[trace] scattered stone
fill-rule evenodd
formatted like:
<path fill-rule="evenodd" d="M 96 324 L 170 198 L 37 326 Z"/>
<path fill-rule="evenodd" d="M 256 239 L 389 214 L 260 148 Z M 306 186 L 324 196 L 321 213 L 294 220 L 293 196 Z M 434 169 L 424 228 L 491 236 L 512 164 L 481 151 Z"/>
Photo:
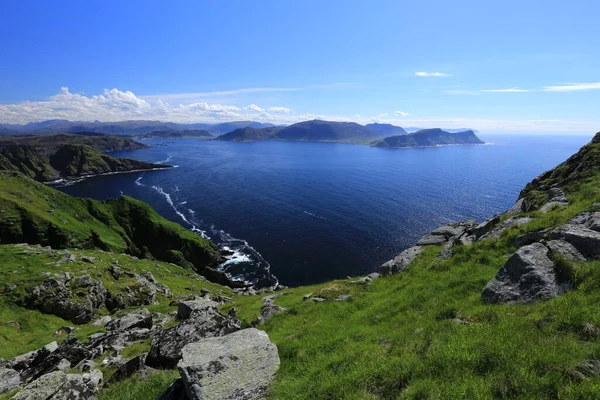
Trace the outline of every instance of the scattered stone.
<path fill-rule="evenodd" d="M 70 368 L 71 366 L 71 362 L 64 358 L 60 360 L 56 367 L 56 369 L 60 371 L 64 371 Z"/>
<path fill-rule="evenodd" d="M 11 391 L 21 386 L 21 379 L 18 371 L 8 368 L 0 368 L 0 394 L 6 393 Z"/>
<path fill-rule="evenodd" d="M 343 294 L 339 296 L 335 299 L 335 301 L 339 301 L 344 302 L 350 300 L 351 297 L 352 296 Z"/>
<path fill-rule="evenodd" d="M 6 324 L 13 327 L 14 328 L 18 330 L 21 329 L 21 325 L 16 321 L 7 321 Z"/>
<path fill-rule="evenodd" d="M 152 329 L 153 321 L 152 317 L 147 309 L 141 308 L 142 309 L 137 309 L 123 315 L 108 322 L 106 326 L 107 331 L 124 331 L 131 330 L 135 328 L 140 329 L 146 328 L 147 329 Z"/>
<path fill-rule="evenodd" d="M 104 326 L 108 323 L 111 322 L 112 318 L 111 317 L 107 315 L 108 316 L 104 316 L 95 321 L 92 325 L 95 326 Z"/>
<path fill-rule="evenodd" d="M 312 300 L 315 302 L 325 302 L 326 300 L 325 298 L 319 297 L 312 297 Z"/>
<path fill-rule="evenodd" d="M 77 369 L 83 372 L 88 372 L 94 369 L 96 365 L 96 363 L 92 360 L 85 360 L 83 361 L 77 365 Z"/>
<path fill-rule="evenodd" d="M 405 250 L 393 259 L 385 263 L 381 267 L 381 275 L 390 275 L 404 270 L 423 250 L 423 246 L 415 246 Z"/>
<path fill-rule="evenodd" d="M 258 324 L 262 324 L 274 315 L 282 312 L 286 311 L 286 309 L 275 304 L 271 301 L 264 303 L 261 309 L 260 313 L 257 319 Z"/>
<path fill-rule="evenodd" d="M 195 300 L 183 301 L 178 303 L 177 320 L 184 320 L 189 319 L 192 314 L 197 311 L 202 311 L 210 308 L 214 309 L 218 307 L 217 303 L 209 299 L 203 297 Z"/>
<path fill-rule="evenodd" d="M 303 296 L 303 301 L 305 301 L 311 298 L 313 294 L 314 293 L 310 293 Z"/>
<path fill-rule="evenodd" d="M 101 364 L 103 367 L 110 368 L 117 368 L 117 369 L 121 367 L 125 361 L 123 359 L 120 355 L 113 356 L 109 355 L 103 360 L 102 360 Z"/>
<path fill-rule="evenodd" d="M 14 291 L 17 287 L 17 285 L 15 284 L 7 284 L 9 285 L 5 285 L 4 292 L 5 293 L 10 293 Z"/>
<path fill-rule="evenodd" d="M 94 263 L 95 261 L 95 257 L 88 256 L 85 256 L 81 257 L 81 260 L 88 263 Z"/>
<path fill-rule="evenodd" d="M 174 368 L 181 357 L 181 351 L 185 345 L 209 337 L 222 336 L 240 329 L 240 321 L 234 318 L 222 315 L 216 306 L 208 306 L 203 309 L 197 309 L 192 312 L 189 317 L 174 327 L 158 331 L 152 338 L 150 351 L 146 360 L 146 364 L 152 367 L 159 368 Z"/>
<path fill-rule="evenodd" d="M 119 266 L 115 265 L 112 265 L 107 269 L 110 274 L 112 275 L 115 280 L 119 280 L 123 275 L 123 271 L 122 270 Z"/>
<path fill-rule="evenodd" d="M 145 368 L 145 362 L 147 353 L 145 353 L 133 358 L 120 366 L 111 377 L 111 378 L 107 380 L 105 386 L 129 377 L 135 373 Z"/>
<path fill-rule="evenodd" d="M 234 399 L 257 400 L 266 398 L 268 387 L 279 367 L 280 363 L 277 348 L 269 339 L 267 333 L 253 328 L 248 328 L 222 337 L 205 339 L 185 346 L 182 359 L 177 365 L 182 377 L 188 396 L 190 400 L 215 400 Z"/>
<path fill-rule="evenodd" d="M 73 333 L 75 330 L 75 328 L 73 327 L 67 326 L 63 326 L 54 332 L 54 336 L 68 335 Z"/>
<path fill-rule="evenodd" d="M 560 282 L 556 274 L 553 261 L 549 257 L 549 249 L 541 243 L 535 243 L 521 248 L 510 257 L 494 278 L 487 284 L 482 293 L 482 300 L 486 303 L 527 303 L 537 300 L 543 300 L 556 297 L 568 288 L 568 283 Z"/>

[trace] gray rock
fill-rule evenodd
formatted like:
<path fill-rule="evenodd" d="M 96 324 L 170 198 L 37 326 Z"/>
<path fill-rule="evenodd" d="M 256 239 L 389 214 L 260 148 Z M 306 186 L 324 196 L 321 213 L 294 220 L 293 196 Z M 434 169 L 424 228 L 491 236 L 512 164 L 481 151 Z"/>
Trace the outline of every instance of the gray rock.
<path fill-rule="evenodd" d="M 424 236 L 417 242 L 417 246 L 422 246 L 439 245 L 443 244 L 446 240 L 447 239 L 443 236 L 441 235 L 437 235 L 429 234 Z"/>
<path fill-rule="evenodd" d="M 350 282 L 351 283 L 367 283 L 367 284 L 379 278 L 381 274 L 377 273 L 372 273 L 368 275 L 360 278 L 358 280 Z"/>
<path fill-rule="evenodd" d="M 21 386 L 22 382 L 18 371 L 8 368 L 0 368 L 0 394 L 6 393 L 11 391 Z"/>
<path fill-rule="evenodd" d="M 305 301 L 311 298 L 313 294 L 314 293 L 309 293 L 303 296 L 303 301 Z"/>
<path fill-rule="evenodd" d="M 453 248 L 455 243 L 455 239 L 450 239 L 442 245 L 442 247 L 440 251 L 436 257 L 436 260 L 445 260 L 451 258 L 453 254 Z"/>
<path fill-rule="evenodd" d="M 312 297 L 312 300 L 315 302 L 322 303 L 320 302 L 325 302 L 326 300 L 325 298 L 319 297 Z"/>
<path fill-rule="evenodd" d="M 57 399 L 61 397 L 55 397 L 55 396 L 67 382 L 67 375 L 61 371 L 57 371 L 42 376 L 40 378 L 29 384 L 21 391 L 14 396 L 11 400 L 42 400 Z"/>
<path fill-rule="evenodd" d="M 524 208 L 524 200 L 525 199 L 521 198 L 516 201 L 516 203 L 508 210 L 504 213 L 510 216 L 516 215 L 520 213 L 525 211 Z"/>
<path fill-rule="evenodd" d="M 198 298 L 194 300 L 183 301 L 178 303 L 177 320 L 185 320 L 191 317 L 192 313 L 202 311 L 209 308 L 214 309 L 218 308 L 218 304 L 208 298 Z"/>
<path fill-rule="evenodd" d="M 104 326 L 108 323 L 111 322 L 112 318 L 111 317 L 107 315 L 108 316 L 104 316 L 95 321 L 92 325 L 95 326 Z"/>
<path fill-rule="evenodd" d="M 551 188 L 548 193 L 549 199 L 547 203 L 540 207 L 540 211 L 545 213 L 555 206 L 564 206 L 568 205 L 568 200 L 565 194 L 561 189 L 557 188 Z"/>
<path fill-rule="evenodd" d="M 89 400 L 96 399 L 96 395 L 101 389 L 103 381 L 103 375 L 101 371 L 97 370 L 94 370 L 89 373 L 81 375 L 77 374 L 70 374 L 66 375 L 66 382 L 52 398 L 52 400 L 66 399 L 73 400 Z"/>
<path fill-rule="evenodd" d="M 337 301 L 344 302 L 350 300 L 352 296 L 343 294 L 339 296 L 334 300 Z"/>
<path fill-rule="evenodd" d="M 64 358 L 60 360 L 56 367 L 56 369 L 60 371 L 64 371 L 70 368 L 71 366 L 71 362 Z"/>
<path fill-rule="evenodd" d="M 286 311 L 286 309 L 275 304 L 271 301 L 264 303 L 261 309 L 260 313 L 257 319 L 259 324 L 263 323 L 274 315 L 282 312 Z"/>
<path fill-rule="evenodd" d="M 562 240 L 550 240 L 544 244 L 552 251 L 559 254 L 568 260 L 585 261 L 585 259 L 574 246 L 567 242 Z"/>
<path fill-rule="evenodd" d="M 491 231 L 494 228 L 501 222 L 501 218 L 500 216 L 496 216 L 490 219 L 489 219 L 478 225 L 473 229 L 473 234 L 477 237 L 475 238 L 479 238 Z"/>
<path fill-rule="evenodd" d="M 146 368 L 145 363 L 147 353 L 145 353 L 133 358 L 120 366 L 114 373 L 111 378 L 106 381 L 106 385 L 109 385 L 113 383 L 129 377 L 135 373 L 145 368 Z"/>
<path fill-rule="evenodd" d="M 190 400 L 257 400 L 266 398 L 268 387 L 279 367 L 280 363 L 277 348 L 270 340 L 266 332 L 250 328 L 217 338 L 211 338 L 187 345 L 184 349 L 182 360 L 178 364 L 178 368 L 181 374 L 188 396 Z"/>
<path fill-rule="evenodd" d="M 14 369 L 18 371 L 22 371 L 27 369 L 35 362 L 39 362 L 47 357 L 58 349 L 58 345 L 56 341 L 54 341 L 44 346 L 38 350 L 33 351 L 16 357 L 8 361 L 6 364 L 7 367 Z"/>
<path fill-rule="evenodd" d="M 570 243 L 573 247 L 577 249 L 580 254 L 588 260 L 600 258 L 600 233 L 594 230 L 588 228 L 584 225 L 565 224 L 556 229 L 549 235 L 552 240 L 561 240 Z"/>
<path fill-rule="evenodd" d="M 498 272 L 495 278 L 490 281 L 483 290 L 481 297 L 485 303 L 527 303 L 537 300 L 549 299 L 557 296 L 568 288 L 566 284 L 559 281 L 554 269 L 554 262 L 548 257 L 549 253 L 548 248 L 538 242 L 534 244 L 522 247 L 515 252 Z"/>
<path fill-rule="evenodd" d="M 523 246 L 531 244 L 537 242 L 541 241 L 546 238 L 551 231 L 551 228 L 541 230 L 529 232 L 525 234 L 518 236 L 512 242 L 518 246 Z"/>
<path fill-rule="evenodd" d="M 180 378 L 175 380 L 174 380 L 173 384 L 157 399 L 159 400 L 189 400 L 185 388 L 185 386 L 182 379 Z"/>
<path fill-rule="evenodd" d="M 419 246 L 415 246 L 405 250 L 393 259 L 385 263 L 381 267 L 381 275 L 389 275 L 397 273 L 402 271 L 423 251 L 423 247 Z"/>
<path fill-rule="evenodd" d="M 133 329 L 151 329 L 153 324 L 153 320 L 148 310 L 144 308 L 140 308 L 132 311 L 112 320 L 106 324 L 107 331 L 125 331 Z"/>
<path fill-rule="evenodd" d="M 495 227 L 487 233 L 482 236 L 477 240 L 484 240 L 492 238 L 498 238 L 508 229 L 513 226 L 525 225 L 532 221 L 532 218 L 528 217 L 511 217 Z"/>
<path fill-rule="evenodd" d="M 174 327 L 158 331 L 152 338 L 150 351 L 146 360 L 146 364 L 152 367 L 159 368 L 173 368 L 181 358 L 181 351 L 186 345 L 208 337 L 222 336 L 240 329 L 240 321 L 234 318 L 222 315 L 216 307 L 206 307 L 206 308 L 192 312 L 189 318 L 183 321 Z"/>

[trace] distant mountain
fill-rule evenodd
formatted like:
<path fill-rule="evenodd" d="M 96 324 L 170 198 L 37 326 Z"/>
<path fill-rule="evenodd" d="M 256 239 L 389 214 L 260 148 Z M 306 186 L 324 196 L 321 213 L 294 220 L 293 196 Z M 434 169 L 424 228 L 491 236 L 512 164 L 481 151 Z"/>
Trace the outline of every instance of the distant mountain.
<path fill-rule="evenodd" d="M 384 136 L 377 132 L 359 124 L 351 122 L 339 122 L 315 120 L 297 123 L 281 129 L 273 136 L 273 140 L 292 141 L 316 141 L 339 142 L 359 142 L 370 141 Z"/>
<path fill-rule="evenodd" d="M 216 136 L 231 132 L 237 129 L 248 128 L 246 127 L 257 129 L 274 127 L 276 125 L 269 123 L 263 123 L 251 121 L 235 121 L 229 122 L 216 124 L 205 128 L 208 132 Z"/>
<path fill-rule="evenodd" d="M 283 128 L 277 127 L 270 127 L 258 129 L 249 127 L 245 128 L 240 128 L 222 135 L 217 138 L 217 140 L 229 141 L 236 142 L 244 142 L 265 141 L 274 139 L 274 135 Z"/>
<path fill-rule="evenodd" d="M 365 127 L 374 131 L 380 134 L 384 137 L 400 135 L 406 135 L 407 131 L 401 127 L 389 124 L 372 123 L 365 125 Z"/>
<path fill-rule="evenodd" d="M 80 121 L 56 120 L 49 120 L 40 122 L 31 122 L 23 125 L 13 124 L 0 124 L 0 135 L 41 135 L 63 133 L 90 132 L 124 136 L 138 136 L 147 134 L 156 131 L 174 131 L 197 130 L 205 130 L 214 135 L 218 135 L 232 131 L 236 129 L 247 127 L 260 128 L 275 126 L 273 124 L 250 121 L 238 121 L 214 124 L 204 123 L 193 123 L 189 124 L 144 120 L 136 120 L 113 122 L 104 122 L 96 121 L 92 122 Z"/>
<path fill-rule="evenodd" d="M 468 128 L 439 128 L 447 132 L 454 133 L 470 130 L 471 130 L 476 133 L 479 131 Z M 429 128 L 417 127 L 407 127 L 405 128 L 404 128 L 406 132 L 411 133 L 417 132 L 421 130 L 427 129 Z"/>
<path fill-rule="evenodd" d="M 203 130 L 195 129 L 196 130 L 172 131 L 174 130 L 158 131 L 154 131 L 150 133 L 144 135 L 138 136 L 136 138 L 146 139 L 167 138 L 200 138 L 211 139 L 215 137 L 207 131 Z"/>
<path fill-rule="evenodd" d="M 464 144 L 483 144 L 484 142 L 478 138 L 472 130 L 468 130 L 459 132 L 450 132 L 437 128 L 421 130 L 407 135 L 392 136 L 372 142 L 371 146 L 375 147 L 388 148 L 420 147 L 424 147 L 441 145 Z"/>
<path fill-rule="evenodd" d="M 102 135 L 98 136 L 94 133 L 90 134 L 86 132 L 82 134 L 66 134 L 35 136 L 6 136 L 0 137 L 0 148 L 16 145 L 30 146 L 43 155 L 47 155 L 55 153 L 61 146 L 68 144 L 74 144 L 87 145 L 98 151 L 105 153 L 115 151 L 141 149 L 149 147 L 128 138 Z"/>

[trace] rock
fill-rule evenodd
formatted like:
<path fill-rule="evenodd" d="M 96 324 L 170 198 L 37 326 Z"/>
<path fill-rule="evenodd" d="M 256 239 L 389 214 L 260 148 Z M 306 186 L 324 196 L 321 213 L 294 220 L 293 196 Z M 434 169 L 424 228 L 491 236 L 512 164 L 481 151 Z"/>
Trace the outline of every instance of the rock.
<path fill-rule="evenodd" d="M 537 300 L 543 300 L 556 297 L 568 288 L 568 284 L 559 281 L 555 271 L 553 261 L 548 257 L 549 253 L 548 248 L 540 243 L 536 243 L 522 247 L 515 252 L 498 272 L 495 278 L 490 281 L 483 290 L 481 297 L 485 303 L 527 303 Z"/>
<path fill-rule="evenodd" d="M 351 296 L 349 295 L 345 295 L 343 294 L 339 296 L 335 299 L 335 301 L 339 301 L 344 302 L 350 300 Z"/>
<path fill-rule="evenodd" d="M 0 394 L 6 393 L 11 391 L 21 386 L 21 379 L 18 371 L 8 368 L 0 368 Z"/>
<path fill-rule="evenodd" d="M 82 255 L 81 260 L 88 263 L 94 263 L 95 261 L 95 257 L 87 256 L 83 256 Z"/>
<path fill-rule="evenodd" d="M 70 361 L 67 360 L 63 358 L 63 359 L 60 360 L 56 367 L 56 369 L 60 371 L 64 371 L 70 368 L 71 366 L 71 365 Z"/>
<path fill-rule="evenodd" d="M 253 400 L 266 399 L 268 387 L 279 367 L 280 363 L 277 348 L 269 339 L 267 333 L 253 328 L 249 328 L 222 337 L 205 339 L 185 346 L 182 359 L 177 366 L 181 374 L 188 396 L 190 400 L 231 400 L 236 399 Z"/>
<path fill-rule="evenodd" d="M 95 313 L 105 302 L 106 290 L 100 280 L 94 280 L 88 274 L 77 278 L 72 278 L 68 273 L 64 273 L 52 278 L 48 278 L 41 284 L 32 289 L 22 305 L 64 318 L 78 324 L 83 324 L 91 321 Z"/>
<path fill-rule="evenodd" d="M 552 240 L 545 243 L 546 246 L 552 251 L 559 254 L 568 260 L 585 261 L 585 259 L 574 246 L 567 242 L 562 240 Z"/>
<path fill-rule="evenodd" d="M 556 229 L 549 235 L 552 240 L 561 240 L 569 243 L 586 259 L 591 260 L 600 258 L 600 233 L 585 226 L 586 225 L 565 224 Z"/>
<path fill-rule="evenodd" d="M 576 371 L 584 378 L 595 377 L 600 377 L 600 360 L 590 359 L 591 360 L 586 360 L 582 362 L 576 367 Z"/>
<path fill-rule="evenodd" d="M 84 360 L 79 364 L 77 365 L 77 369 L 83 372 L 88 372 L 94 369 L 96 365 L 96 363 L 92 360 Z"/>
<path fill-rule="evenodd" d="M 119 355 L 114 356 L 108 355 L 103 361 L 102 359 L 101 365 L 106 368 L 115 368 L 117 369 L 121 367 L 125 362 L 121 356 Z"/>
<path fill-rule="evenodd" d="M 262 298 L 262 302 L 266 304 L 267 303 L 273 302 L 275 299 L 285 295 L 289 294 L 289 292 L 281 292 L 283 293 L 279 293 L 266 296 Z"/>
<path fill-rule="evenodd" d="M 133 329 L 137 328 L 138 329 L 144 328 L 151 329 L 153 324 L 153 320 L 148 310 L 144 308 L 140 308 L 132 311 L 112 320 L 106 324 L 107 331 L 124 331 Z"/>
<path fill-rule="evenodd" d="M 319 297 L 312 297 L 312 300 L 315 302 L 325 302 L 326 300 L 325 298 Z"/>
<path fill-rule="evenodd" d="M 184 320 L 176 326 L 166 329 L 158 331 L 153 337 L 151 343 L 151 348 L 146 360 L 146 364 L 152 367 L 159 368 L 174 368 L 181 357 L 181 351 L 185 345 L 209 337 L 222 336 L 240 329 L 240 321 L 234 318 L 222 315 L 218 310 L 216 306 L 208 306 L 203 309 L 196 309 L 191 313 L 189 318 Z"/>
<path fill-rule="evenodd" d="M 123 275 L 123 271 L 122 270 L 119 266 L 113 265 L 107 269 L 110 274 L 112 275 L 115 280 L 119 280 Z"/>
<path fill-rule="evenodd" d="M 107 379 L 105 386 L 129 377 L 135 373 L 145 368 L 145 362 L 147 353 L 145 353 L 133 358 L 120 366 L 114 373 L 108 381 Z"/>
<path fill-rule="evenodd" d="M 157 400 L 189 400 L 182 378 L 177 378 L 173 383 Z"/>
<path fill-rule="evenodd" d="M 540 211 L 545 213 L 555 206 L 564 206 L 568 205 L 568 200 L 564 192 L 560 189 L 555 187 L 550 189 L 548 193 L 549 199 L 547 203 L 540 207 Z"/>
<path fill-rule="evenodd" d="M 10 293 L 14 291 L 17 287 L 17 285 L 15 284 L 7 284 L 9 285 L 5 285 L 4 289 L 4 293 Z"/>
<path fill-rule="evenodd" d="M 198 298 L 200 299 L 178 302 L 177 320 L 184 320 L 189 319 L 193 312 L 200 311 L 204 310 L 208 308 L 216 309 L 219 305 L 217 303 L 209 299 L 205 298 Z"/>
<path fill-rule="evenodd" d="M 95 326 L 104 326 L 108 323 L 111 322 L 112 318 L 111 317 L 107 315 L 108 316 L 104 316 L 95 321 L 92 325 Z"/>
<path fill-rule="evenodd" d="M 14 369 L 18 371 L 22 371 L 28 369 L 33 362 L 39 362 L 47 357 L 58 349 L 58 345 L 56 341 L 54 341 L 42 347 L 41 349 L 24 354 L 16 357 L 7 362 L 7 367 Z"/>
<path fill-rule="evenodd" d="M 516 237 L 512 242 L 518 246 L 523 246 L 527 245 L 544 240 L 548 235 L 552 229 L 547 228 L 541 230 L 529 232 L 520 236 Z"/>
<path fill-rule="evenodd" d="M 232 318 L 236 318 L 237 314 L 237 311 L 235 307 L 233 307 L 229 310 L 227 315 Z"/>
<path fill-rule="evenodd" d="M 72 334 L 75 330 L 75 328 L 73 327 L 67 326 L 63 326 L 54 332 L 54 334 L 55 336 L 66 335 Z"/>
<path fill-rule="evenodd" d="M 313 294 L 314 293 L 310 293 L 303 296 L 303 301 L 305 301 L 311 298 Z"/>
<path fill-rule="evenodd" d="M 479 238 L 481 237 L 490 231 L 495 227 L 501 222 L 501 218 L 500 216 L 496 216 L 492 218 L 487 220 L 473 228 L 473 234 L 477 237 L 475 238 Z"/>
<path fill-rule="evenodd" d="M 513 226 L 524 225 L 532 221 L 532 217 L 511 217 L 504 221 L 503 223 L 499 224 L 487 233 L 480 237 L 478 240 L 484 240 L 492 238 L 499 238 L 502 234 L 506 230 Z"/>
<path fill-rule="evenodd" d="M 477 222 L 472 220 L 468 220 L 466 221 L 462 221 L 455 223 L 438 227 L 430 233 L 430 235 L 437 236 L 443 236 L 447 240 L 453 237 L 458 237 L 477 226 Z"/>
<path fill-rule="evenodd" d="M 507 210 L 505 214 L 512 216 L 520 213 L 524 211 L 524 200 L 525 199 L 521 198 L 516 201 L 516 203 L 508 210 Z"/>
<path fill-rule="evenodd" d="M 45 375 L 36 380 L 28 385 L 21 391 L 14 396 L 11 400 L 22 400 L 59 399 L 55 396 L 66 383 L 67 381 L 67 375 L 61 371 L 57 371 Z"/>
<path fill-rule="evenodd" d="M 451 239 L 450 239 L 442 245 L 442 247 L 440 251 L 436 257 L 436 260 L 445 260 L 451 258 L 453 253 L 453 247 L 455 243 L 455 240 Z"/>
<path fill-rule="evenodd" d="M 443 244 L 446 240 L 445 236 L 429 234 L 424 236 L 417 242 L 417 246 L 422 246 L 439 245 Z"/>
<path fill-rule="evenodd" d="M 271 301 L 270 301 L 262 305 L 260 313 L 257 319 L 259 324 L 263 323 L 274 315 L 282 312 L 286 311 L 286 309 L 275 304 Z"/>
<path fill-rule="evenodd" d="M 393 259 L 385 263 L 381 267 L 381 275 L 389 275 L 397 273 L 402 271 L 423 251 L 423 247 L 419 246 L 415 246 L 405 250 Z"/>
<path fill-rule="evenodd" d="M 96 395 L 101 389 L 103 381 L 103 375 L 101 371 L 97 370 L 94 370 L 89 373 L 81 375 L 75 374 L 70 374 L 66 375 L 67 378 L 65 383 L 59 390 L 51 400 L 57 399 L 90 400 L 96 399 Z"/>

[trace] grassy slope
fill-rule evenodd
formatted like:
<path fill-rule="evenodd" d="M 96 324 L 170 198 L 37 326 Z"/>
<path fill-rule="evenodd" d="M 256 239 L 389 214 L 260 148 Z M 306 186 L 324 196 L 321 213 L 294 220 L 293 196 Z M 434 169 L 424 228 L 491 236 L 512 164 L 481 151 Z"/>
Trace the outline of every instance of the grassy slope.
<path fill-rule="evenodd" d="M 167 261 L 180 263 L 182 257 L 194 264 L 200 271 L 204 266 L 216 264 L 220 258 L 219 250 L 209 241 L 160 216 L 148 205 L 128 197 L 103 202 L 73 197 L 19 175 L 0 172 L 0 242 L 9 243 L 23 242 L 46 245 L 58 248 L 72 247 L 89 248 L 95 247 L 120 253 L 126 251 L 137 256 L 147 255 L 146 246 L 154 256 Z"/>
<path fill-rule="evenodd" d="M 10 136 L 0 137 L 0 148 L 16 145 L 30 146 L 39 151 L 43 155 L 50 155 L 56 152 L 62 146 L 66 144 L 86 145 L 91 147 L 100 152 L 106 152 L 147 148 L 148 147 L 129 138 L 110 136 L 90 136 L 74 134 L 58 134 L 56 135 L 30 136 Z"/>

